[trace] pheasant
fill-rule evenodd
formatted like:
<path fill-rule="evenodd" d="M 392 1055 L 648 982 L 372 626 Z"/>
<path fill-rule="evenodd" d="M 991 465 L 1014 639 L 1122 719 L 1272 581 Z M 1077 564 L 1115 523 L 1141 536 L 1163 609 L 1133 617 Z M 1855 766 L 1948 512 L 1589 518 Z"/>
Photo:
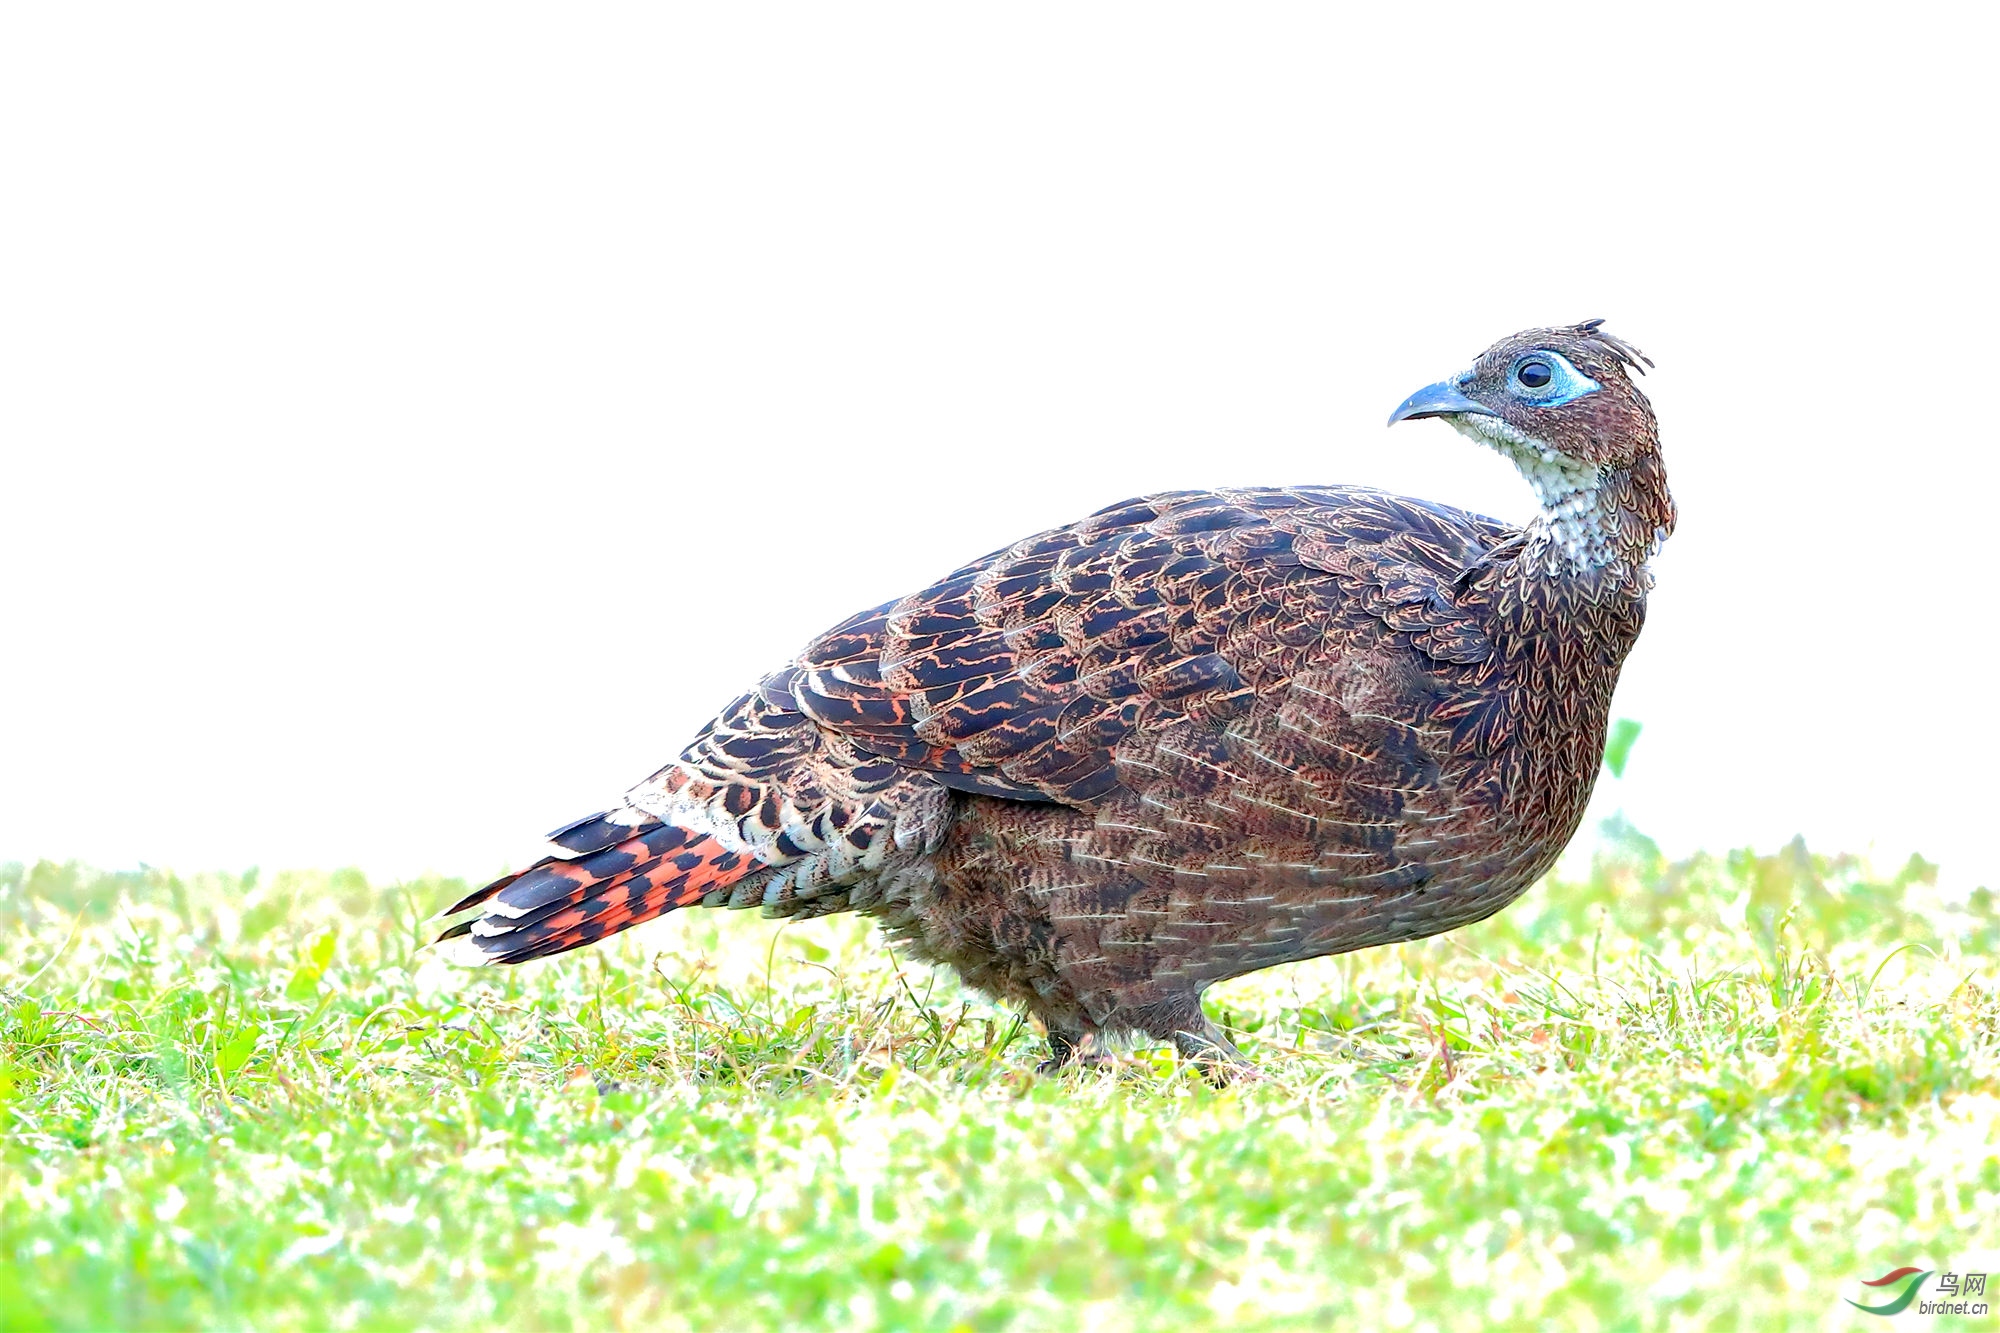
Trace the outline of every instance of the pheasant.
<path fill-rule="evenodd" d="M 1252 1068 L 1200 1005 L 1212 983 L 1280 964 L 1431 935 L 1485 919 L 1549 869 L 1580 821 L 1600 764 L 1611 694 L 1643 621 L 1651 558 L 1675 525 L 1652 408 L 1631 378 L 1651 361 L 1593 321 L 1503 338 L 1462 374 L 1411 394 L 1389 422 L 1435 417 L 1513 460 L 1539 497 L 1540 513 L 1524 527 L 1369 488 L 1330 486 L 1173 491 L 1130 500 L 985 556 L 924 589 L 841 622 L 724 709 L 675 760 L 604 811 L 555 830 L 544 858 L 469 895 L 446 914 L 478 911 L 438 937 L 467 961 L 515 964 L 583 946 L 680 907 L 725 906 L 802 919 L 851 909 L 876 917 L 894 940 L 1045 1025 L 1053 1066 L 1101 1058 L 1107 1041 L 1141 1035 L 1167 1043 L 1220 1079 Z"/>

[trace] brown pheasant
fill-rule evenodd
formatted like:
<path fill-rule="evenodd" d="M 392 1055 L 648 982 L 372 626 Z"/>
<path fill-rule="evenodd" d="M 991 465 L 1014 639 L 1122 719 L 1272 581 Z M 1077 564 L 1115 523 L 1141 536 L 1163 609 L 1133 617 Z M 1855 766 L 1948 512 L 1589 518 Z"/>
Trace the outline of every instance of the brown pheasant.
<path fill-rule="evenodd" d="M 1200 1007 L 1209 984 L 1269 966 L 1439 933 L 1494 914 L 1547 870 L 1576 828 L 1597 775 L 1614 682 L 1643 622 L 1649 559 L 1675 524 L 1652 409 L 1628 376 L 1650 361 L 1591 322 L 1504 338 L 1463 375 L 1412 394 L 1390 420 L 1436 416 L 1514 460 L 1538 494 L 1542 512 L 1525 528 L 1374 489 L 1318 487 L 1169 492 L 1129 501 L 975 561 L 930 587 L 847 620 L 725 709 L 673 763 L 632 790 L 620 806 L 557 830 L 546 858 L 469 896 L 450 911 L 480 911 L 440 936 L 473 961 L 513 963 L 566 951 L 680 907 L 724 905 L 801 918 L 854 909 L 878 917 L 896 940 L 1045 1023 L 1056 1064 L 1089 1056 L 1106 1036 L 1145 1033 L 1222 1074 L 1244 1061 Z"/>

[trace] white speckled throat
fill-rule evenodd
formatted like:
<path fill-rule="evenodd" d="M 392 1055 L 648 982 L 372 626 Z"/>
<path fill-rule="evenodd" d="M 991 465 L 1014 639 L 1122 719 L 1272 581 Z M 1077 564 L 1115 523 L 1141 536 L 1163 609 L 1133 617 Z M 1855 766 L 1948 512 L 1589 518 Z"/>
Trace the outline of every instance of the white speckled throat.
<path fill-rule="evenodd" d="M 1617 539 L 1620 528 L 1617 499 L 1606 490 L 1600 468 L 1571 458 L 1495 416 L 1467 413 L 1447 418 L 1460 433 L 1490 447 L 1513 461 L 1537 494 L 1542 513 L 1528 526 L 1529 537 L 1543 537 L 1552 551 L 1559 551 L 1573 566 L 1587 571 L 1602 568 L 1618 558 Z"/>

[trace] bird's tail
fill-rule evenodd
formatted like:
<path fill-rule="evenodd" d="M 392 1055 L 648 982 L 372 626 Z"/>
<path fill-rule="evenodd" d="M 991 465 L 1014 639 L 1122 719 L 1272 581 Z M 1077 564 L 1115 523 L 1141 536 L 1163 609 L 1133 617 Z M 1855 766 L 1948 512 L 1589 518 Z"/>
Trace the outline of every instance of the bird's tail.
<path fill-rule="evenodd" d="M 703 898 L 764 867 L 746 852 L 729 850 L 709 835 L 655 820 L 631 826 L 601 814 L 573 823 L 550 836 L 559 851 L 525 870 L 496 880 L 455 904 L 445 916 L 483 907 L 482 915 L 444 930 L 437 940 L 462 962 L 517 963 L 578 948 Z"/>

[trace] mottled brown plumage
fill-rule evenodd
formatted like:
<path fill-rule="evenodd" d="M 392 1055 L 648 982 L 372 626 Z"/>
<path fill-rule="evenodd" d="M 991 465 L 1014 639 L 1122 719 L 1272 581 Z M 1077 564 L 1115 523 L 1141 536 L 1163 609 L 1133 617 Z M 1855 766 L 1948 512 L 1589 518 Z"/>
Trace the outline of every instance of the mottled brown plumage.
<path fill-rule="evenodd" d="M 697 901 L 802 917 L 861 909 L 917 952 L 1043 1020 L 1059 1061 L 1092 1049 L 1103 1035 L 1143 1032 L 1217 1068 L 1241 1059 L 1199 1006 L 1207 985 L 1271 965 L 1428 935 L 1479 920 L 1509 903 L 1548 868 L 1578 825 L 1600 761 L 1611 691 L 1644 617 L 1648 557 L 1674 524 L 1651 409 L 1627 376 L 1643 358 L 1590 323 L 1503 339 L 1465 375 L 1412 396 L 1397 417 L 1437 415 L 1515 459 L 1543 499 L 1543 514 L 1525 528 L 1370 489 L 1322 487 L 1175 492 L 1133 500 L 987 556 L 924 590 L 845 621 L 724 711 L 673 764 L 633 790 L 621 807 L 557 831 L 550 858 L 457 904 L 482 914 L 446 933 L 477 960 L 514 962 L 562 951 Z"/>

